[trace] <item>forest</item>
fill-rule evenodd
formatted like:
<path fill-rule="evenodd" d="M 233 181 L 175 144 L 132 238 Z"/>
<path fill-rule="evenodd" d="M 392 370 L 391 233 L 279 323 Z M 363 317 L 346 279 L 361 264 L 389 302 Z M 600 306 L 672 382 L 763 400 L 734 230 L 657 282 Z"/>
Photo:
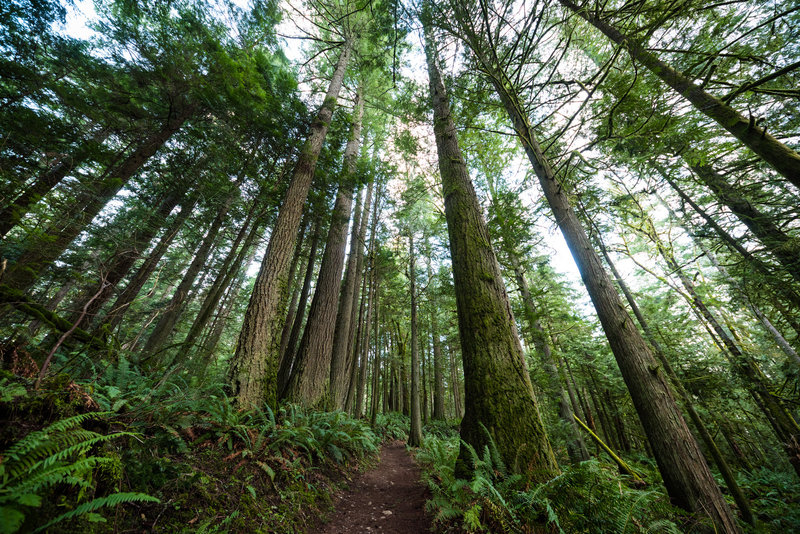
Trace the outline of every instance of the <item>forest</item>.
<path fill-rule="evenodd" d="M 800 4 L 776 0 L 3 0 L 0 14 L 0 533 L 364 533 L 800 533 Z"/>

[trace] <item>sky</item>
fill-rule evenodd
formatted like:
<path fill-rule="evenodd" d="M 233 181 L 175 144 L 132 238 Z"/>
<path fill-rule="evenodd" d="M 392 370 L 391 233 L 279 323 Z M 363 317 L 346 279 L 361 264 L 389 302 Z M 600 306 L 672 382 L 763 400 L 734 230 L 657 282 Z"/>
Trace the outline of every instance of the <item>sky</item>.
<path fill-rule="evenodd" d="M 556 271 L 563 274 L 582 295 L 581 302 L 577 303 L 584 313 L 592 313 L 589 309 L 591 305 L 585 292 L 575 263 L 561 233 L 549 219 L 541 218 L 536 222 L 537 230 L 545 240 L 540 246 L 542 253 L 549 253 L 551 264 Z M 76 0 L 74 6 L 69 7 L 63 31 L 67 34 L 82 39 L 90 39 L 93 33 L 88 24 L 96 15 L 92 0 Z M 402 68 L 401 73 L 422 83 L 426 82 L 424 58 L 419 37 L 412 33 L 409 38 L 413 47 L 408 59 L 408 64 Z M 284 53 L 291 62 L 301 65 L 306 56 L 302 40 L 283 37 L 282 41 Z M 298 27 L 298 18 L 285 16 L 277 30 L 281 36 L 295 36 L 302 35 L 303 27 Z M 531 189 L 523 193 L 523 201 L 531 207 L 540 195 L 539 190 Z M 243 8 L 247 8 L 248 0 L 234 0 L 234 3 Z M 433 145 L 432 130 L 426 128 L 427 142 Z M 301 90 L 309 96 L 309 86 L 301 86 Z M 621 265 L 621 270 L 628 271 L 628 266 Z M 259 265 L 255 264 L 251 270 L 257 271 Z M 515 172 L 526 172 L 523 168 Z M 523 160 L 519 165 L 526 165 Z M 425 138 L 419 141 L 426 142 Z M 294 5 L 299 5 L 295 0 Z"/>

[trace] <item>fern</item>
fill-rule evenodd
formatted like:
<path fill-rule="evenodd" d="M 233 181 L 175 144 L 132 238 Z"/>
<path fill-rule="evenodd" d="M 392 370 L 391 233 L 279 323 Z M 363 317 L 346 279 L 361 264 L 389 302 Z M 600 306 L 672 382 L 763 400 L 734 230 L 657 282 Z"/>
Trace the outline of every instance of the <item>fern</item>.
<path fill-rule="evenodd" d="M 84 429 L 79 426 L 87 421 L 107 416 L 105 412 L 95 412 L 62 419 L 41 430 L 30 433 L 9 448 L 3 455 L 4 459 L 0 466 L 0 534 L 16 532 L 22 526 L 29 509 L 41 506 L 43 492 L 58 484 L 66 484 L 80 489 L 81 493 L 92 486 L 92 474 L 97 467 L 114 462 L 111 458 L 87 455 L 93 447 L 120 437 L 136 435 L 129 432 L 120 432 L 104 435 Z M 131 501 L 157 501 L 157 499 L 138 493 L 117 493 L 81 504 L 77 508 L 54 519 L 38 530 L 42 530 L 64 520 L 90 513 L 99 508 Z"/>
<path fill-rule="evenodd" d="M 41 532 L 52 526 L 65 520 L 84 515 L 104 507 L 111 507 L 126 503 L 137 502 L 151 502 L 160 503 L 159 499 L 142 493 L 128 492 L 118 492 L 105 497 L 96 498 L 80 505 L 74 509 L 59 516 L 42 526 L 37 528 L 34 532 Z"/>

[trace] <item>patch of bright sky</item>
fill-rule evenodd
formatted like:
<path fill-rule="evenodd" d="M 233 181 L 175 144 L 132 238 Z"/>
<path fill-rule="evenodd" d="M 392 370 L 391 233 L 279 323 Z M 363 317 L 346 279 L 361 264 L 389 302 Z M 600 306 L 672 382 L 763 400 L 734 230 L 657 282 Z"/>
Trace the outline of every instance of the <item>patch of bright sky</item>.
<path fill-rule="evenodd" d="M 309 54 L 308 40 L 302 37 L 314 33 L 313 26 L 298 13 L 305 8 L 299 0 L 285 1 L 280 4 L 285 16 L 276 28 L 283 51 L 290 62 L 298 67 L 302 78 L 308 75 L 308 69 L 303 65 Z M 408 129 L 419 141 L 420 149 L 414 162 L 409 161 L 395 151 L 387 143 L 386 158 L 397 166 L 401 174 L 419 173 L 424 175 L 432 187 L 438 188 L 438 174 L 432 128 L 427 124 L 398 124 L 394 127 Z M 549 255 L 551 264 L 555 270 L 563 274 L 585 296 L 579 303 L 584 312 L 591 313 L 588 297 L 584 292 L 579 272 L 561 233 L 550 220 L 541 216 L 535 223 L 538 231 L 546 240 L 540 245 L 541 252 Z M 92 0 L 76 0 L 74 5 L 68 7 L 66 20 L 62 30 L 65 34 L 82 39 L 90 39 L 97 34 L 88 25 L 98 17 Z M 413 32 L 407 37 L 412 45 L 400 68 L 401 75 L 423 87 L 427 88 L 427 73 L 421 39 L 421 32 Z M 456 47 L 451 44 L 443 55 L 448 58 L 446 68 L 451 71 L 458 71 L 461 67 Z M 521 198 L 524 204 L 532 209 L 539 200 L 540 193 L 536 187 L 522 191 Z M 311 101 L 321 97 L 308 83 L 301 82 L 300 91 Z M 389 194 L 398 200 L 403 188 L 401 181 L 396 180 L 389 184 Z M 527 173 L 527 163 L 524 159 L 514 163 L 518 172 Z M 234 4 L 243 9 L 250 9 L 250 0 L 233 0 Z M 631 265 L 624 261 L 620 267 L 626 275 L 632 271 Z M 437 195 L 437 201 L 433 208 L 439 211 L 443 209 Z M 258 267 L 256 262 L 250 269 L 254 275 Z M 571 113 L 573 109 L 566 109 L 563 115 Z M 577 102 L 571 108 L 577 109 Z"/>

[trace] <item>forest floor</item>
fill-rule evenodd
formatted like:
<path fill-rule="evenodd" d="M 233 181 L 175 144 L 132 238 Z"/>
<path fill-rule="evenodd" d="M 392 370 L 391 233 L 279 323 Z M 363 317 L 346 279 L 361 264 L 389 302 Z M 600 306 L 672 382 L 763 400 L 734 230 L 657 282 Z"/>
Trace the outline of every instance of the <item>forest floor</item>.
<path fill-rule="evenodd" d="M 403 442 L 395 441 L 384 445 L 381 451 L 380 461 L 377 467 L 361 475 L 352 482 L 347 490 L 334 498 L 334 511 L 330 519 L 316 530 L 314 534 L 353 534 L 372 533 L 405 534 L 430 532 L 431 526 L 431 519 L 426 513 L 424 508 L 426 500 L 430 497 L 429 492 L 420 481 L 420 472 L 407 452 Z"/>

